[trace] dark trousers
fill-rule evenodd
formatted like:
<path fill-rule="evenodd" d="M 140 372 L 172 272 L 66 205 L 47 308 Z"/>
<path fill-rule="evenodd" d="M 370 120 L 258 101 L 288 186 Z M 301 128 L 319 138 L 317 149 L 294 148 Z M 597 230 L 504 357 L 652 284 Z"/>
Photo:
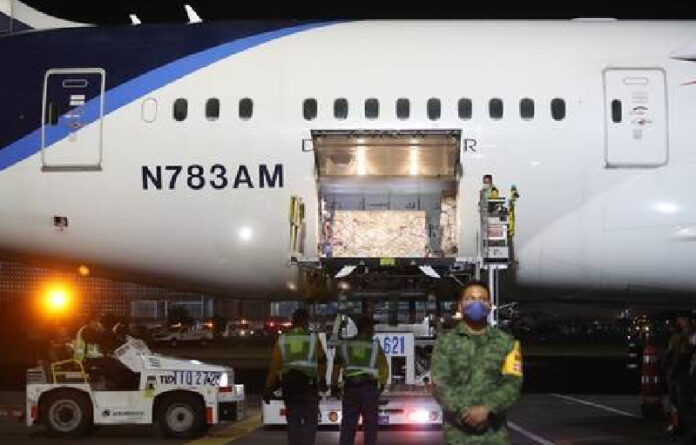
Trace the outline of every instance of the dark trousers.
<path fill-rule="evenodd" d="M 356 431 L 358 424 L 359 418 L 362 414 L 364 438 L 364 445 L 375 445 L 377 439 L 378 423 L 379 391 L 376 382 L 372 382 L 354 386 L 345 385 L 342 403 L 342 411 L 343 415 L 342 420 L 339 445 L 353 445 L 355 440 Z"/>
<path fill-rule="evenodd" d="M 288 441 L 289 445 L 314 445 L 318 422 L 319 408 L 318 409 L 319 402 L 318 397 L 312 397 L 308 396 L 300 399 L 285 400 Z"/>
<path fill-rule="evenodd" d="M 691 380 L 687 378 L 677 381 L 676 387 L 677 391 L 677 401 L 678 431 L 692 439 L 696 436 L 696 405 L 695 401 L 696 393 L 696 388 Z"/>

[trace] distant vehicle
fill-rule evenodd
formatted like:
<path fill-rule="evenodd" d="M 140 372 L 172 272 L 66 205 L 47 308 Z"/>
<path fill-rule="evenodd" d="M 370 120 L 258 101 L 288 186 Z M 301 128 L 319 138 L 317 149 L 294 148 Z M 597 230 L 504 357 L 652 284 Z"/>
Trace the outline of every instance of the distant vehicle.
<path fill-rule="evenodd" d="M 153 334 L 153 341 L 160 343 L 169 343 L 173 346 L 175 346 L 180 342 L 200 342 L 201 344 L 205 344 L 213 340 L 213 332 L 207 329 L 201 330 L 197 330 L 187 326 L 172 326 L 167 329 L 158 333 Z"/>
<path fill-rule="evenodd" d="M 288 318 L 276 316 L 270 316 L 264 324 L 264 331 L 266 335 L 277 335 L 287 331 L 292 327 L 292 323 Z"/>
<path fill-rule="evenodd" d="M 254 328 L 248 320 L 242 319 L 243 320 L 229 321 L 227 324 L 224 332 L 222 336 L 226 338 L 241 337 L 248 337 L 262 334 L 261 333 L 261 330 Z"/>
<path fill-rule="evenodd" d="M 239 421 L 245 417 L 245 387 L 234 383 L 234 370 L 227 367 L 154 354 L 141 340 L 129 337 L 123 345 L 114 351 L 115 358 L 134 375 L 139 376 L 135 384 L 115 390 L 105 390 L 105 382 L 100 382 L 89 369 L 84 369 L 81 362 L 70 359 L 32 368 L 27 371 L 26 400 L 27 411 L 26 425 L 44 424 L 51 435 L 66 438 L 78 437 L 87 434 L 93 425 L 112 424 L 151 424 L 157 422 L 166 436 L 180 439 L 198 436 L 206 430 L 208 426 L 228 421 Z"/>

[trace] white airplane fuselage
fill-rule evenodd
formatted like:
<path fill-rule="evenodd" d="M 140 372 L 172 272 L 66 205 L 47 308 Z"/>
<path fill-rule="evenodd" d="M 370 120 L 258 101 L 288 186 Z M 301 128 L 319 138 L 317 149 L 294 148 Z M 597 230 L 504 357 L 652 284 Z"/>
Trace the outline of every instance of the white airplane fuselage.
<path fill-rule="evenodd" d="M 311 254 L 318 239 L 319 216 L 314 153 L 301 150 L 312 130 L 411 130 L 456 129 L 476 146 L 462 146 L 458 201 L 459 256 L 476 256 L 478 219 L 477 204 L 482 175 L 490 172 L 503 195 L 515 183 L 521 195 L 516 208 L 515 258 L 519 263 L 517 278 L 519 285 L 624 289 L 630 286 L 696 291 L 696 124 L 696 63 L 672 55 L 696 41 L 695 22 L 362 21 L 301 25 L 231 40 L 145 70 L 109 88 L 110 71 L 98 56 L 69 58 L 81 48 L 72 48 L 58 65 L 41 67 L 41 83 L 20 94 L 41 99 L 43 118 L 34 122 L 32 131 L 0 144 L 0 249 L 8 256 L 63 259 L 71 263 L 127 273 L 153 282 L 174 283 L 244 298 L 277 298 L 292 295 L 287 285 L 297 279 L 297 267 L 289 264 L 288 206 L 291 194 L 304 198 L 306 207 L 306 242 Z M 85 112 L 76 128 L 56 130 L 46 123 L 53 77 L 83 73 L 105 82 L 104 93 L 85 100 Z M 20 48 L 34 38 L 31 49 L 13 53 L 0 73 L 18 75 L 51 48 L 42 46 L 35 32 L 0 39 L 1 48 Z M 159 50 L 146 40 L 129 48 L 137 59 Z M 441 118 L 429 120 L 425 106 L 429 98 L 441 99 Z M 398 119 L 394 105 L 398 98 L 410 99 L 410 118 Z M 348 99 L 348 118 L 335 119 L 333 105 L 336 98 Z M 489 116 L 489 100 L 502 98 L 505 114 L 498 120 Z M 253 99 L 252 118 L 240 119 L 237 106 L 242 98 Z M 174 120 L 174 102 L 180 98 L 188 100 L 187 117 L 181 121 Z M 217 120 L 206 119 L 206 100 L 219 98 L 220 114 Z M 553 98 L 565 100 L 565 118 L 552 119 L 550 104 Z M 520 117 L 520 99 L 534 100 L 534 118 L 526 120 Z M 379 99 L 379 118 L 365 118 L 364 100 Z M 317 99 L 317 117 L 308 121 L 303 115 L 303 100 Z M 458 99 L 471 98 L 472 118 L 459 118 Z M 203 31 L 203 24 L 178 27 L 179 39 Z M 622 121 L 614 123 L 611 100 L 622 99 Z M 120 48 L 124 41 L 104 42 L 103 58 Z M 3 82 L 0 92 L 14 95 L 12 82 Z M 68 218 L 67 228 L 56 227 L 55 216 Z M 141 32 L 135 27 L 118 29 L 122 35 Z M 49 33 L 88 33 L 90 28 Z M 81 98 L 70 96 L 79 108 Z"/>

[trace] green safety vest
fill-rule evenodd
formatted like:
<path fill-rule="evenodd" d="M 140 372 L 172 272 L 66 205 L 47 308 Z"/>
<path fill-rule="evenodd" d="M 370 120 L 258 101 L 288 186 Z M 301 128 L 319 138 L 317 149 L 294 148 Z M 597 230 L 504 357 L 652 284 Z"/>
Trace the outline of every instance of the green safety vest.
<path fill-rule="evenodd" d="M 82 362 L 85 358 L 90 359 L 98 358 L 102 357 L 97 344 L 89 343 L 85 342 L 82 335 L 84 329 L 88 326 L 84 326 L 77 332 L 74 344 L 74 359 L 77 361 Z"/>
<path fill-rule="evenodd" d="M 283 366 L 282 375 L 291 370 L 296 370 L 301 372 L 309 377 L 317 377 L 317 359 L 315 356 L 316 344 L 317 338 L 315 334 L 307 334 L 300 330 L 296 332 L 292 331 L 286 334 L 279 335 L 278 343 L 283 362 Z"/>
<path fill-rule="evenodd" d="M 364 376 L 378 378 L 379 372 L 377 365 L 377 360 L 379 349 L 379 344 L 376 339 L 372 341 L 366 340 L 359 340 L 347 340 L 342 345 L 342 354 L 344 362 L 344 376 L 347 378 L 354 378 Z"/>

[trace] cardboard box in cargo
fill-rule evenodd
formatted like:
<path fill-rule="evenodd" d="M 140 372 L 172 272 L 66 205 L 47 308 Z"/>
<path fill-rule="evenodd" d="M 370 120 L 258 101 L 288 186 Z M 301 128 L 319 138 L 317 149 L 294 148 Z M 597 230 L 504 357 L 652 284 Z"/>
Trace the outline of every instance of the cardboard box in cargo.
<path fill-rule="evenodd" d="M 384 211 L 378 210 L 356 211 L 346 211 L 336 210 L 334 216 L 333 232 L 331 242 L 333 257 L 425 257 L 428 241 L 426 226 L 426 211 Z"/>

